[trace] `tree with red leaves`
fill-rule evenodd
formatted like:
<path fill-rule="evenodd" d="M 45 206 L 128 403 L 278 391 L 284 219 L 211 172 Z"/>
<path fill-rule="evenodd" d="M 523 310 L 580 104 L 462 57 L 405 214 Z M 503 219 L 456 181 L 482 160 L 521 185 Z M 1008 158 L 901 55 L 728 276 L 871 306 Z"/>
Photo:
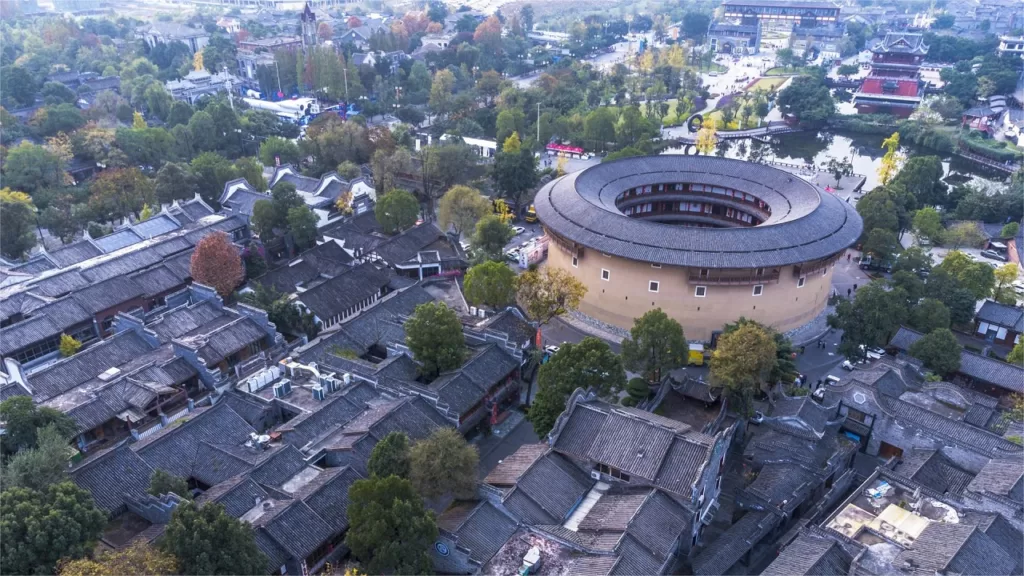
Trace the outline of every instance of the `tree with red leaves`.
<path fill-rule="evenodd" d="M 475 44 L 483 49 L 488 49 L 496 52 L 500 52 L 502 47 L 502 42 L 501 38 L 502 26 L 501 22 L 497 17 L 492 15 L 478 25 L 474 33 L 473 39 Z"/>
<path fill-rule="evenodd" d="M 349 17 L 346 22 L 349 29 L 353 29 L 362 26 L 362 21 L 357 17 L 353 15 Z"/>
<path fill-rule="evenodd" d="M 214 288 L 222 298 L 226 298 L 242 281 L 244 274 L 241 257 L 238 250 L 224 232 L 216 232 L 206 236 L 200 240 L 191 258 L 191 274 L 194 281 Z"/>

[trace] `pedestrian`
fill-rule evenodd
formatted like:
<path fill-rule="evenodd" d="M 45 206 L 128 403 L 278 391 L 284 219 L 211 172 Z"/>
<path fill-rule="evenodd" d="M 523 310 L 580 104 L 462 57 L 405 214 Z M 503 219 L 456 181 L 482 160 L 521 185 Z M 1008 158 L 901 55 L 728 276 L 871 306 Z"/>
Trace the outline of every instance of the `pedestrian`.
<path fill-rule="evenodd" d="M 847 261 L 850 262 L 851 258 L 851 254 L 849 253 L 847 253 Z"/>
<path fill-rule="evenodd" d="M 857 284 L 854 284 L 853 287 L 853 291 L 856 291 L 858 287 Z"/>
<path fill-rule="evenodd" d="M 847 289 L 848 298 L 850 298 L 852 293 L 852 289 L 850 288 Z"/>

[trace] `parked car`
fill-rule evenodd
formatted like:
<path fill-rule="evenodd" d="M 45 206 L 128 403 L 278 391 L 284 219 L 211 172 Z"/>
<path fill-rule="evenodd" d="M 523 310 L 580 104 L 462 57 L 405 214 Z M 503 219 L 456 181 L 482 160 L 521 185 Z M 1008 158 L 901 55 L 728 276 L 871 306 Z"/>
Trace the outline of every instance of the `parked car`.
<path fill-rule="evenodd" d="M 505 257 L 507 261 L 514 262 L 519 262 L 519 249 L 514 249 L 505 253 Z"/>
<path fill-rule="evenodd" d="M 889 273 L 892 271 L 892 265 L 891 261 L 877 259 L 870 256 L 867 256 L 861 260 L 859 267 L 860 269 L 872 271 L 883 271 Z"/>
<path fill-rule="evenodd" d="M 820 403 L 824 401 L 824 396 L 825 388 L 821 387 L 814 391 L 811 395 L 812 399 Z"/>
<path fill-rule="evenodd" d="M 514 233 L 514 235 L 518 235 L 523 233 L 524 231 L 525 233 L 525 228 L 521 226 L 513 226 L 512 229 Z"/>
<path fill-rule="evenodd" d="M 763 413 L 759 411 L 755 411 L 752 417 L 750 417 L 749 422 L 753 424 L 760 424 L 764 421 L 764 417 Z"/>
<path fill-rule="evenodd" d="M 981 256 L 989 259 L 1001 261 L 1002 262 L 1006 262 L 1007 260 L 1006 256 L 998 252 L 991 250 L 984 250 L 980 252 Z"/>
<path fill-rule="evenodd" d="M 558 352 L 560 348 L 558 345 L 548 345 L 544 347 L 544 351 L 547 353 L 552 355 Z"/>

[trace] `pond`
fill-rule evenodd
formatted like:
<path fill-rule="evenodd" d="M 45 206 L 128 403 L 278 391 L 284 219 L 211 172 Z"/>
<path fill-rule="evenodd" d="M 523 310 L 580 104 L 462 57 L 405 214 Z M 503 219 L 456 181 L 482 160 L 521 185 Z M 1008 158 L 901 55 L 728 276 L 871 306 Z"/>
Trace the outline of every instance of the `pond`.
<path fill-rule="evenodd" d="M 811 164 L 819 168 L 831 158 L 849 158 L 856 174 L 863 175 L 867 178 L 862 190 L 868 191 L 879 185 L 878 171 L 884 151 L 881 147 L 884 135 L 849 134 L 830 132 L 800 132 L 773 136 L 769 144 L 749 139 L 720 141 L 717 155 L 735 159 L 777 161 L 798 164 Z M 941 158 L 947 181 L 951 183 L 974 181 L 997 186 L 1006 180 L 1006 174 L 983 167 L 963 158 L 940 154 L 933 150 L 913 145 L 903 145 L 900 150 L 905 157 L 920 155 L 936 155 Z M 665 149 L 664 154 L 684 154 L 683 150 L 678 147 Z"/>

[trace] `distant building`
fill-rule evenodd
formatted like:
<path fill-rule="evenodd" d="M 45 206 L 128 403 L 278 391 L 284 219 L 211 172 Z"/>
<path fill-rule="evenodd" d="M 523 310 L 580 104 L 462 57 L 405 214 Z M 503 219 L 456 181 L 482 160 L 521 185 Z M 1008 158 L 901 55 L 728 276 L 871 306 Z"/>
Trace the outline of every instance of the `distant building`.
<path fill-rule="evenodd" d="M 301 40 L 303 50 L 306 51 L 316 46 L 318 43 L 317 27 L 318 27 L 316 15 L 311 9 L 309 3 L 307 2 L 300 17 Z"/>
<path fill-rule="evenodd" d="M 193 70 L 183 78 L 179 80 L 170 80 L 165 83 L 165 87 L 175 100 L 186 101 L 190 104 L 194 104 L 203 96 L 214 94 L 224 91 L 231 91 L 233 87 L 239 86 L 242 82 L 239 78 L 225 71 L 212 74 L 205 70 Z"/>
<path fill-rule="evenodd" d="M 1024 36 L 1017 37 L 1009 36 L 1002 36 L 997 50 L 1000 55 L 1017 55 L 1024 59 Z"/>
<path fill-rule="evenodd" d="M 711 49 L 720 53 L 730 53 L 747 54 L 758 53 L 763 31 L 768 29 L 791 33 L 794 40 L 793 47 L 795 53 L 804 54 L 819 52 L 838 55 L 837 44 L 843 34 L 844 26 L 840 17 L 840 8 L 829 2 L 787 2 L 781 3 L 763 0 L 728 0 L 722 4 L 722 17 L 711 24 L 708 36 Z"/>
<path fill-rule="evenodd" d="M 923 95 L 920 77 L 920 67 L 928 51 L 921 34 L 897 33 L 886 33 L 885 39 L 870 50 L 873 52 L 871 70 L 854 96 L 854 102 L 859 113 L 865 114 L 878 113 L 886 113 L 905 118 L 910 116 L 920 103 Z"/>
<path fill-rule="evenodd" d="M 184 43 L 192 53 L 200 52 L 208 43 L 210 36 L 205 30 L 190 27 L 186 25 L 172 22 L 155 21 L 137 30 L 136 34 L 151 48 L 159 44 L 167 44 L 178 41 Z"/>

